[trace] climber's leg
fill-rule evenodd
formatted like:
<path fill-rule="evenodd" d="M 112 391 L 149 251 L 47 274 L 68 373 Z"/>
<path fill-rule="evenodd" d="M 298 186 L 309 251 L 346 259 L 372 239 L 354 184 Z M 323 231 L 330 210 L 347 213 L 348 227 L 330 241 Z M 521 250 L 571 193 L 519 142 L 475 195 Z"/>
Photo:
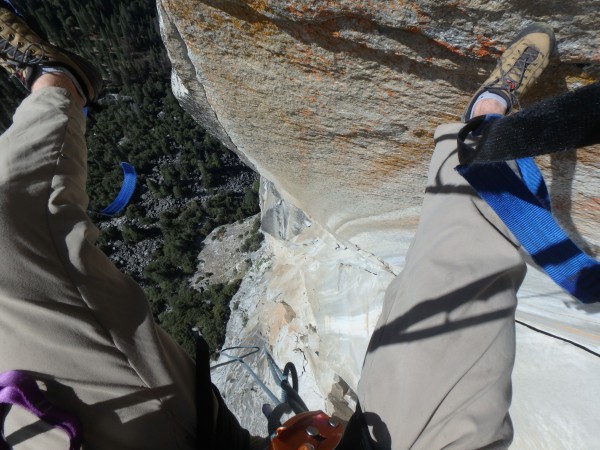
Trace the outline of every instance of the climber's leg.
<path fill-rule="evenodd" d="M 54 75 L 44 75 L 39 80 L 42 86 L 25 99 L 14 116 L 14 123 L 0 139 L 0 253 L 5 258 L 0 267 L 0 372 L 17 369 L 26 371 L 46 386 L 49 400 L 74 413 L 83 421 L 86 448 L 195 448 L 194 365 L 181 349 L 155 325 L 143 292 L 134 281 L 120 273 L 102 252 L 93 245 L 98 231 L 87 218 L 85 124 L 80 99 L 74 101 L 74 90 L 56 86 Z M 4 433 L 15 448 L 65 448 L 61 433 L 44 433 L 42 424 L 30 425 L 25 413 L 14 407 L 6 418 Z M 71 83 L 65 76 L 60 82 Z"/>
<path fill-rule="evenodd" d="M 456 135 L 463 124 L 440 126 L 435 135 L 437 146 L 432 160 L 428 185 L 417 235 L 407 256 L 405 269 L 388 288 L 381 317 L 371 341 L 364 365 L 359 388 L 359 399 L 373 438 L 385 448 L 401 449 L 480 448 L 490 444 L 507 445 L 513 436 L 508 412 L 511 392 L 511 373 L 515 356 L 514 317 L 517 290 L 525 274 L 525 265 L 518 251 L 518 245 L 496 216 L 453 168 L 458 164 L 456 153 Z"/>
<path fill-rule="evenodd" d="M 511 375 L 515 354 L 514 314 L 516 306 L 516 292 L 524 277 L 526 266 L 519 252 L 519 244 L 495 214 L 454 169 L 457 165 L 457 135 L 463 123 L 440 126 L 435 133 L 436 148 L 431 161 L 427 187 L 417 234 L 407 256 L 404 270 L 388 288 L 381 316 L 368 349 L 359 386 L 359 399 L 371 437 L 383 449 L 442 449 L 506 448 L 512 440 L 512 426 L 508 412 L 511 398 Z M 552 29 L 542 24 L 535 24 L 522 31 L 500 60 L 498 67 L 473 97 L 465 111 L 465 120 L 481 114 L 510 112 L 519 96 L 536 79 L 546 66 L 554 44 Z"/>

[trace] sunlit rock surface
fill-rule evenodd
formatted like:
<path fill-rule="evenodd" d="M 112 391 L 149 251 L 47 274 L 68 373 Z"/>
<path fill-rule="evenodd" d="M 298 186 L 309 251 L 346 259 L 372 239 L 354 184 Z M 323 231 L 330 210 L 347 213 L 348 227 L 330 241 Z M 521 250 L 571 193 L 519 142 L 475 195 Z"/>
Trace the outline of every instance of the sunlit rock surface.
<path fill-rule="evenodd" d="M 400 1 L 160 0 L 163 27 L 178 82 L 189 92 L 179 98 L 196 118 L 276 185 L 284 199 L 298 207 L 340 239 L 356 240 L 363 249 L 387 258 L 396 230 L 414 226 L 418 214 L 412 208 L 420 206 L 434 128 L 440 123 L 456 120 L 470 96 L 494 66 L 496 58 L 523 26 L 538 19 L 554 26 L 559 44 L 553 62 L 532 97 L 545 96 L 599 79 L 600 20 L 598 0 L 566 1 Z M 598 176 L 591 187 L 575 183 L 573 202 L 587 207 L 591 202 L 597 214 Z"/>
<path fill-rule="evenodd" d="M 559 45 L 547 71 L 522 104 L 600 80 L 600 0 L 564 1 L 485 0 L 439 1 L 203 0 L 158 0 L 162 31 L 173 66 L 173 89 L 183 105 L 194 117 L 263 176 L 263 228 L 269 236 L 235 300 L 240 303 L 232 315 L 227 345 L 250 343 L 267 346 L 281 364 L 292 359 L 302 371 L 301 382 L 309 406 L 345 415 L 354 403 L 345 385 L 355 388 L 364 352 L 386 285 L 401 268 L 409 240 L 417 225 L 434 129 L 440 123 L 457 120 L 468 99 L 493 68 L 497 58 L 520 28 L 534 21 L 545 21 L 555 28 Z M 515 448 L 600 448 L 595 428 L 577 416 L 597 417 L 600 412 L 599 389 L 589 385 L 572 388 L 571 377 L 580 370 L 599 378 L 598 358 L 568 343 L 557 350 L 556 339 L 526 328 L 520 329 L 513 412 L 516 424 Z M 580 244 L 595 253 L 600 245 L 600 174 L 596 149 L 540 159 L 553 195 L 555 214 Z M 531 271 L 528 287 L 522 292 L 522 319 L 542 328 L 596 345 L 600 338 L 598 310 L 576 309 L 546 278 Z M 229 366 L 215 373 L 219 386 L 246 423 L 257 432 L 265 432 L 259 406 L 265 400 L 240 367 Z M 565 430 L 571 419 L 579 435 L 575 440 Z M 549 398 L 552 390 L 563 407 L 560 412 Z M 553 373 L 552 358 L 560 358 L 563 366 Z M 553 301 L 549 314 L 543 301 L 546 296 Z M 541 445 L 535 433 L 546 436 Z"/>
<path fill-rule="evenodd" d="M 257 216 L 248 218 L 240 223 L 235 223 L 218 227 L 207 236 L 203 244 L 203 248 L 198 257 L 198 266 L 196 272 L 191 281 L 192 287 L 199 290 L 203 289 L 212 284 L 224 284 L 240 280 L 245 276 L 251 265 L 250 254 L 243 247 L 244 240 L 251 236 L 254 230 L 254 222 L 261 219 Z"/>
<path fill-rule="evenodd" d="M 252 263 L 238 293 L 231 302 L 235 305 L 228 327 L 226 347 L 237 346 L 256 346 L 268 349 L 282 368 L 289 360 L 296 365 L 300 378 L 300 393 L 310 409 L 325 409 L 330 413 L 348 419 L 355 406 L 354 392 L 367 345 L 380 311 L 383 292 L 394 276 L 391 267 L 352 245 L 341 243 L 319 225 L 311 221 L 298 209 L 286 204 L 270 182 L 263 180 L 261 188 L 261 203 L 266 240 L 262 248 L 252 256 Z M 225 392 L 226 400 L 243 419 L 244 424 L 256 433 L 266 433 L 266 421 L 260 412 L 262 404 L 270 402 L 242 366 L 237 363 L 214 371 L 213 376 L 217 385 Z M 281 393 L 274 384 L 263 353 L 251 357 L 247 360 L 278 397 Z M 410 239 L 410 233 L 405 233 L 405 238 L 397 244 L 406 250 Z M 228 360 L 222 356 L 219 362 Z"/>

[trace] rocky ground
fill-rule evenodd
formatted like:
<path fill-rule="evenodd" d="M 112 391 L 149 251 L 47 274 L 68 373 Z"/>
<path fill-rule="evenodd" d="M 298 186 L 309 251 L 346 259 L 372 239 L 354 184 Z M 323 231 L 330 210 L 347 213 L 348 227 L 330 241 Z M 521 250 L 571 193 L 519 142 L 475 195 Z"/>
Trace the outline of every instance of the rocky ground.
<path fill-rule="evenodd" d="M 198 270 L 191 280 L 192 286 L 197 289 L 203 289 L 212 284 L 227 283 L 243 279 L 252 265 L 254 252 L 260 248 L 260 241 L 262 241 L 262 233 L 254 246 L 250 245 L 256 234 L 260 232 L 260 216 L 256 215 L 245 220 L 216 228 L 204 241 L 202 250 L 198 257 Z M 236 303 L 231 309 L 237 309 Z"/>

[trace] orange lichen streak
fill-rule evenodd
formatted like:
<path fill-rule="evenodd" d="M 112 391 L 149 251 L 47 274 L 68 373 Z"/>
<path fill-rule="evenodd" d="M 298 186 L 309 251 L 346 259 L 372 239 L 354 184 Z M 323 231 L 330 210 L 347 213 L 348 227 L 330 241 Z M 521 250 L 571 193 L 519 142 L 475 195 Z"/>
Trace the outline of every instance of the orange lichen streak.
<path fill-rule="evenodd" d="M 482 35 L 477 35 L 477 39 L 479 46 L 472 49 L 472 53 L 479 57 L 488 57 L 486 56 L 498 57 L 504 52 L 505 48 L 503 47 L 497 47 L 497 41 L 491 39 Z"/>
<path fill-rule="evenodd" d="M 300 413 L 289 420 L 275 431 L 275 435 L 272 440 L 270 445 L 269 450 L 334 450 L 341 440 L 343 433 L 343 427 L 339 419 L 329 416 L 322 411 Z"/>

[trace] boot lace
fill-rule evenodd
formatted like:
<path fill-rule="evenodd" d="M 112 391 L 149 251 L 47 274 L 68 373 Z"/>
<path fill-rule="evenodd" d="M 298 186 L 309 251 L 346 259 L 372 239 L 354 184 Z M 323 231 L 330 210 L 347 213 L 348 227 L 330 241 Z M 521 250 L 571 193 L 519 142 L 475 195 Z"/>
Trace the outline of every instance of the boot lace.
<path fill-rule="evenodd" d="M 20 47 L 24 44 L 18 43 L 14 46 L 11 42 L 14 40 L 15 36 L 11 34 L 8 39 L 0 38 L 0 57 L 8 64 L 17 67 L 21 67 L 40 64 L 44 59 L 44 49 L 41 45 L 33 43 L 29 43 L 25 49 L 21 51 Z"/>
<path fill-rule="evenodd" d="M 486 87 L 491 88 L 501 89 L 507 92 L 511 102 L 511 107 L 514 105 L 519 106 L 518 96 L 514 93 L 521 85 L 524 79 L 528 67 L 535 61 L 539 54 L 538 50 L 532 47 L 527 47 L 521 55 L 510 68 L 509 70 L 505 71 L 502 68 L 502 62 L 498 61 L 500 76 Z"/>

